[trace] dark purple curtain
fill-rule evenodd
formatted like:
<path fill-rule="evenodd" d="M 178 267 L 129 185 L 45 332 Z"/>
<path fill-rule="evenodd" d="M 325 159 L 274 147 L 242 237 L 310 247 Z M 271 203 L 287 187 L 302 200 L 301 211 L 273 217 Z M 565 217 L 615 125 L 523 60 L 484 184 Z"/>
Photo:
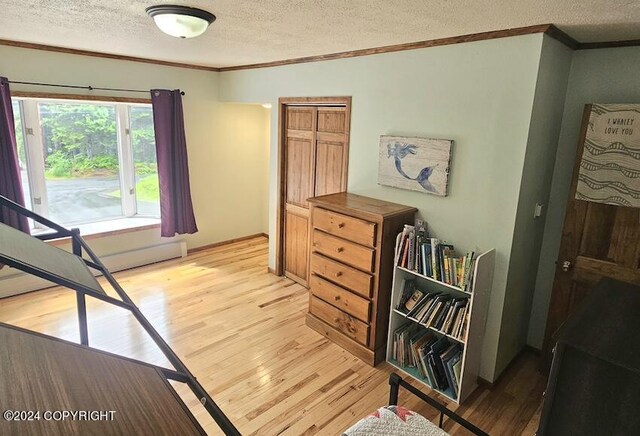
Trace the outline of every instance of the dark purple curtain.
<path fill-rule="evenodd" d="M 10 89 L 8 80 L 4 77 L 0 77 L 0 195 L 1 195 L 23 206 L 25 205 L 21 179 L 15 131 L 14 118 L 11 100 Z M 5 207 L 0 207 L 0 221 L 24 232 L 30 233 L 27 218 Z"/>
<path fill-rule="evenodd" d="M 176 234 L 194 233 L 198 231 L 193 210 L 190 189 L 187 152 L 183 117 L 182 98 L 180 90 L 151 90 L 160 191 L 161 231 L 161 236 L 170 237 Z"/>

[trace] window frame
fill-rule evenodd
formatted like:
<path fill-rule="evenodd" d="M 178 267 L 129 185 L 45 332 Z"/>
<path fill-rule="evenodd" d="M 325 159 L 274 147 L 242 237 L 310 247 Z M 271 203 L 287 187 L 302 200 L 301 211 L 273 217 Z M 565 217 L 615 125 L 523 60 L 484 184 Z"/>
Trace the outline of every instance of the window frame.
<path fill-rule="evenodd" d="M 136 194 L 136 175 L 131 130 L 130 108 L 137 106 L 151 108 L 151 99 L 82 96 L 78 95 L 61 95 L 26 93 L 12 93 L 12 100 L 17 101 L 20 114 L 24 145 L 30 197 L 33 212 L 49 218 L 49 209 L 45 171 L 44 144 L 39 109 L 39 104 L 43 103 L 56 104 L 89 104 L 115 107 L 117 148 L 119 167 L 119 177 L 121 197 L 121 215 L 102 219 L 69 223 L 62 223 L 75 226 L 127 218 L 158 218 L 157 216 L 139 215 Z M 44 230 L 41 224 L 35 223 L 34 230 Z"/>

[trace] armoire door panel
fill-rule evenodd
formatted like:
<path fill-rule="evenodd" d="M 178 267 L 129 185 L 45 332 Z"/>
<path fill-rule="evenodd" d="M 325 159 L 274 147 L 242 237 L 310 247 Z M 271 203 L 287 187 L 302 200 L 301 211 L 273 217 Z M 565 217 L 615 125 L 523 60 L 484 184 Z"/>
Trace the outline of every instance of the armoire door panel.
<path fill-rule="evenodd" d="M 308 207 L 306 199 L 313 196 L 313 188 L 312 181 L 313 177 L 312 170 L 312 141 L 287 137 L 287 144 L 286 169 L 286 203 L 296 204 L 302 207 Z"/>
<path fill-rule="evenodd" d="M 285 274 L 294 279 L 306 283 L 308 272 L 308 231 L 309 227 L 308 216 L 302 216 L 287 210 L 285 213 Z"/>
<path fill-rule="evenodd" d="M 312 131 L 314 130 L 314 126 L 315 108 L 305 107 L 291 107 L 291 106 L 287 108 L 287 129 Z"/>
<path fill-rule="evenodd" d="M 581 280 L 595 285 L 602 277 L 611 277 L 620 280 L 640 285 L 640 271 L 636 268 L 628 268 L 623 265 L 601 260 L 589 258 L 582 256 L 578 256 L 575 261 L 574 274 L 574 280 L 577 281 Z"/>
<path fill-rule="evenodd" d="M 287 132 L 287 136 L 289 140 L 294 139 L 300 139 L 309 141 L 313 141 L 314 137 L 314 131 L 300 130 L 288 129 Z"/>
<path fill-rule="evenodd" d="M 640 224 L 640 209 L 618 207 L 612 233 L 610 249 L 610 257 L 614 259 L 615 263 L 623 267 L 638 270 L 640 251 Z"/>
<path fill-rule="evenodd" d="M 344 143 L 340 142 L 326 142 L 318 140 L 316 150 L 316 169 L 315 196 L 337 193 L 342 191 L 344 170 Z"/>
<path fill-rule="evenodd" d="M 345 133 L 346 131 L 346 111 L 344 107 L 337 108 L 331 107 L 321 107 L 318 111 L 318 132 Z"/>
<path fill-rule="evenodd" d="M 345 134 L 343 133 L 318 132 L 316 136 L 318 141 L 344 143 L 346 140 Z"/>
<path fill-rule="evenodd" d="M 610 256 L 610 246 L 609 242 L 611 238 L 617 211 L 617 207 L 604 204 L 588 203 L 584 226 L 585 225 L 580 248 L 578 254 L 602 260 L 609 261 L 613 260 Z"/>

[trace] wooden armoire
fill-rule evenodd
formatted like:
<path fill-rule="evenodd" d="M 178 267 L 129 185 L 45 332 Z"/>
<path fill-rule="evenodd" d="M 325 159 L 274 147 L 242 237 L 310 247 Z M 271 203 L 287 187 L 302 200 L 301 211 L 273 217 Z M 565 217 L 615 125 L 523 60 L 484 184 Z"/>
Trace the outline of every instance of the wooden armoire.
<path fill-rule="evenodd" d="M 309 207 L 308 198 L 316 196 L 347 191 L 347 177 L 350 116 L 350 97 L 321 97 L 317 98 L 280 98 L 280 171 L 282 175 L 280 190 L 281 195 L 277 221 L 279 228 L 278 232 L 276 271 L 308 287 L 309 267 L 308 263 L 309 229 Z"/>

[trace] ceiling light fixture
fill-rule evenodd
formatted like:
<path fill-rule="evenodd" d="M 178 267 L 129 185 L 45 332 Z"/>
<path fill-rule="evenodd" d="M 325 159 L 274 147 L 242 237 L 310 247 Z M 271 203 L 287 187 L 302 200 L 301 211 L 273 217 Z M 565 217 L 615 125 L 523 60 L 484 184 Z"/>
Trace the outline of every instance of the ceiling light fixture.
<path fill-rule="evenodd" d="M 155 23 L 160 30 L 169 35 L 181 38 L 191 38 L 196 37 L 202 34 L 207 30 L 208 26 L 216 20 L 215 15 L 200 9 L 190 7 L 175 5 L 159 5 L 146 8 L 147 14 L 154 19 Z"/>

